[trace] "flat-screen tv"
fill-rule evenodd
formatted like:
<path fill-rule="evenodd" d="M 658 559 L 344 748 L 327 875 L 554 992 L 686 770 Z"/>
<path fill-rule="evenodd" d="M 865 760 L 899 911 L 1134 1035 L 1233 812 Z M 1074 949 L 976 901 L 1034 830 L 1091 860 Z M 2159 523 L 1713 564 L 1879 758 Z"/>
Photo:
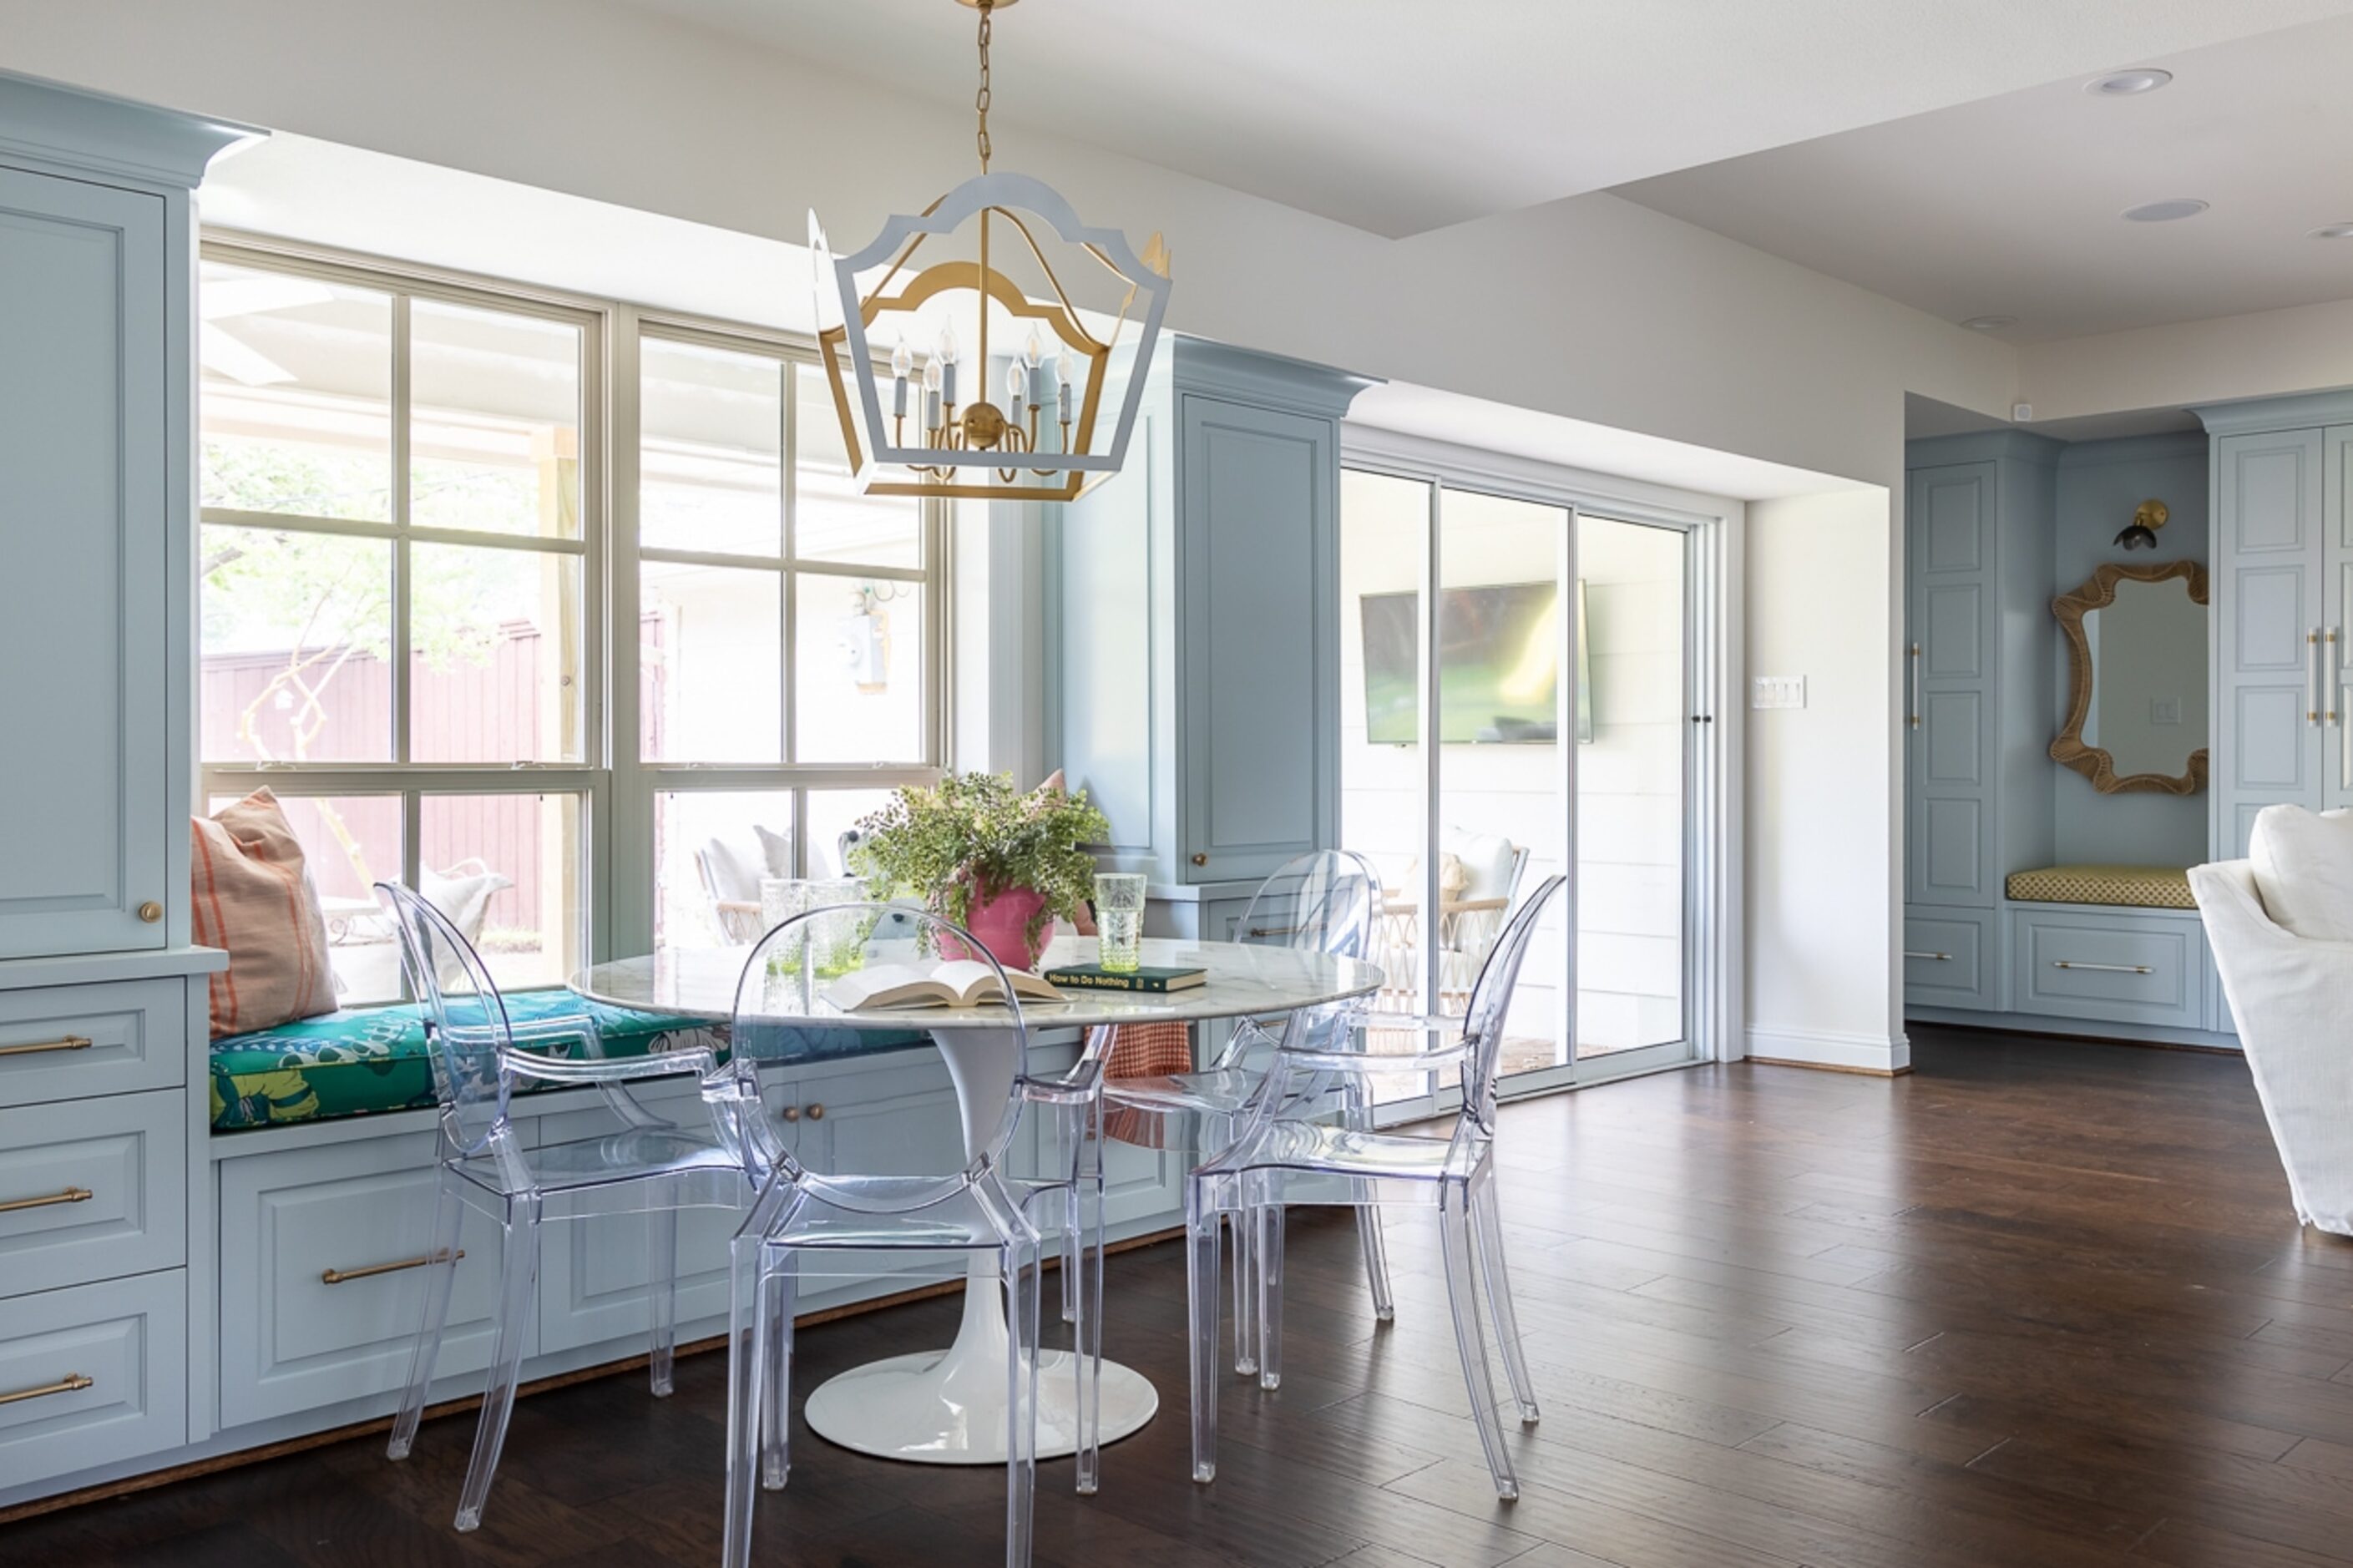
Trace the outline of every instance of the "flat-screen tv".
<path fill-rule="evenodd" d="M 1552 743 L 1557 739 L 1558 629 L 1556 587 L 1546 582 L 1447 588 L 1440 592 L 1438 660 L 1440 698 L 1439 740 L 1445 743 Z M 1375 744 L 1412 744 L 1418 740 L 1418 592 L 1365 595 L 1360 598 L 1368 742 Z M 1582 614 L 1578 617 L 1578 739 L 1590 740 L 1588 683 Z"/>

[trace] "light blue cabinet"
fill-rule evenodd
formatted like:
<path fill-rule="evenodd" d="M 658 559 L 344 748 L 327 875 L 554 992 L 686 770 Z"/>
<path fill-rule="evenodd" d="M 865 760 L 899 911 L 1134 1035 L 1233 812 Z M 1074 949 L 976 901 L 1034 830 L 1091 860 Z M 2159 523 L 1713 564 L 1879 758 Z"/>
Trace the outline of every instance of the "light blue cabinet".
<path fill-rule="evenodd" d="M 16 828 L 0 838 L 0 958 L 164 946 L 165 835 L 172 829 L 166 782 L 176 763 L 166 752 L 166 546 L 174 522 L 164 496 L 164 203 L 160 196 L 0 167 L 0 731 L 15 762 L 0 769 L 0 818 Z"/>
<path fill-rule="evenodd" d="M 1907 450 L 1905 639 L 1906 835 L 1906 998 L 1918 1005 L 1999 1011 L 2009 1006 L 2009 955 L 1996 931 L 2008 873 L 2050 861 L 2052 833 L 2047 748 L 2058 721 L 2048 658 L 2057 444 L 2011 431 L 1914 442 Z"/>
<path fill-rule="evenodd" d="M 1364 380 L 1315 366 L 1177 338 L 1146 389 L 1145 424 L 1123 474 L 1046 519 L 1048 756 L 1105 810 L 1113 829 L 1104 859 L 1166 884 L 1250 883 L 1298 854 L 1335 842 L 1338 813 L 1338 628 L 1336 624 L 1338 420 Z"/>

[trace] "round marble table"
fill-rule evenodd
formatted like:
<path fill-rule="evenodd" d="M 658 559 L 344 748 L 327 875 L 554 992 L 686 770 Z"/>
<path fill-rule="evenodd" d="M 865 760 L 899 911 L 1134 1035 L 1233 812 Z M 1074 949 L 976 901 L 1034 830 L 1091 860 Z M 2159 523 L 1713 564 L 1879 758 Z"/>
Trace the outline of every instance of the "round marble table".
<path fill-rule="evenodd" d="M 1006 1362 L 1010 1342 L 992 1258 L 977 1254 L 971 1264 L 959 1332 L 948 1349 L 898 1356 L 841 1373 L 810 1394 L 805 1412 L 812 1430 L 841 1446 L 880 1457 L 941 1464 L 1003 1464 L 1006 1455 Z M 1200 966 L 1208 972 L 1202 984 L 1166 994 L 1070 990 L 1060 1003 L 1024 1002 L 1023 1017 L 1031 1030 L 1267 1016 L 1374 994 L 1382 983 L 1381 971 L 1362 962 L 1280 947 L 1145 939 L 1141 962 L 1147 966 Z M 1020 1067 L 1015 1038 L 993 1009 L 893 1009 L 849 1014 L 819 1002 L 805 1014 L 762 1014 L 764 1023 L 929 1030 L 957 1091 L 967 1155 L 976 1152 L 998 1127 Z M 625 1007 L 725 1022 L 732 1018 L 746 948 L 669 951 L 594 966 L 572 977 L 571 989 L 594 1000 Z M 1076 1450 L 1074 1391 L 1065 1352 L 1040 1356 L 1038 1455 L 1052 1458 Z M 1101 1439 L 1110 1443 L 1141 1429 L 1157 1410 L 1157 1391 L 1138 1373 L 1106 1359 L 1100 1382 Z M 1050 944 L 1039 968 L 1093 962 L 1095 939 L 1063 936 Z"/>

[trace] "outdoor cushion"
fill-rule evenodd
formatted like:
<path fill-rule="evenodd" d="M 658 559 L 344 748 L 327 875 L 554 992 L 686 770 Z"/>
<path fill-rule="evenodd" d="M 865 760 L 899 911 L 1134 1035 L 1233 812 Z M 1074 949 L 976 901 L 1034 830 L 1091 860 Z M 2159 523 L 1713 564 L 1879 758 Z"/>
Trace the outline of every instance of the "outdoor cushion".
<path fill-rule="evenodd" d="M 215 1041 L 210 1050 L 211 1121 L 216 1132 L 435 1106 L 437 1101 L 425 1030 L 416 1005 L 393 1005 L 343 1010 Z M 570 991 L 510 992 L 503 1000 L 515 1025 L 586 1010 L 596 1017 L 604 1055 L 613 1058 L 723 1044 L 723 1033 L 700 1020 L 638 1012 L 586 1002 Z M 556 1086 L 527 1080 L 517 1087 L 525 1093 Z"/>

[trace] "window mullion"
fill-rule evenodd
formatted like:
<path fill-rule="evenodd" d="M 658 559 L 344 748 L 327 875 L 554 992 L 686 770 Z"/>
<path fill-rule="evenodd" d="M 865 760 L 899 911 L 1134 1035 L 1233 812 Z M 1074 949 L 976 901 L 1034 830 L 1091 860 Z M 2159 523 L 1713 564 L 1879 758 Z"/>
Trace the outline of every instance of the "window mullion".
<path fill-rule="evenodd" d="M 395 529 L 389 683 L 394 762 L 405 764 L 412 760 L 410 710 L 412 572 L 407 530 L 411 520 L 410 474 L 410 298 L 405 291 L 392 295 L 391 440 L 391 514 Z M 408 879 L 415 886 L 412 837 Z"/>
<path fill-rule="evenodd" d="M 797 363 L 781 362 L 779 497 L 781 503 L 781 541 L 784 561 L 793 561 L 797 549 Z M 788 766 L 797 761 L 797 618 L 795 573 L 788 568 L 778 573 L 780 645 L 779 651 L 781 740 L 779 754 Z M 805 804 L 797 805 L 797 816 L 805 816 Z M 803 836 L 797 830 L 795 842 L 798 846 Z"/>

